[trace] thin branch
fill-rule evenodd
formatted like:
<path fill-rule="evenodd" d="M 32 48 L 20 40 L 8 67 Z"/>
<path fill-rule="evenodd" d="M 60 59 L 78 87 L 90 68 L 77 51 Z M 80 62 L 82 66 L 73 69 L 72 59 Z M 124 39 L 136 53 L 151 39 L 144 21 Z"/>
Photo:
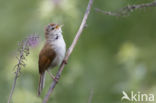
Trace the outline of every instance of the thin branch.
<path fill-rule="evenodd" d="M 12 98 L 13 94 L 16 84 L 17 79 L 19 76 L 21 72 L 22 67 L 26 66 L 25 65 L 25 60 L 27 59 L 24 57 L 29 55 L 29 47 L 37 45 L 39 38 L 39 36 L 35 35 L 31 36 L 30 36 L 24 40 L 20 42 L 19 42 L 18 46 L 19 46 L 18 50 L 19 54 L 19 58 L 17 55 L 16 58 L 18 61 L 19 62 L 15 65 L 14 69 L 16 69 L 15 74 L 15 75 L 11 91 L 8 99 L 8 103 L 10 103 Z"/>
<path fill-rule="evenodd" d="M 155 7 L 156 5 L 156 1 L 154 1 L 150 3 L 146 3 L 135 5 L 129 5 L 125 7 L 120 9 L 120 10 L 116 12 L 106 11 L 96 8 L 94 9 L 98 12 L 100 12 L 106 15 L 115 16 L 125 16 L 130 13 L 134 11 L 134 10 L 146 8 L 151 7 Z"/>
<path fill-rule="evenodd" d="M 84 28 L 85 27 L 88 16 L 93 2 L 93 0 L 89 0 L 88 6 L 85 13 L 82 21 L 78 31 L 71 45 L 68 50 L 64 59 L 64 63 L 63 61 L 62 64 L 60 66 L 58 71 L 56 75 L 57 80 L 59 80 L 62 72 L 66 63 L 74 48 L 80 36 L 81 35 Z M 47 103 L 48 99 L 49 99 L 50 95 L 53 91 L 53 90 L 55 87 L 57 83 L 56 81 L 53 81 L 48 91 L 48 92 L 45 97 L 43 101 L 43 103 Z"/>
<path fill-rule="evenodd" d="M 105 11 L 98 8 L 95 8 L 96 12 L 98 12 L 102 13 L 106 15 L 115 16 L 122 16 L 118 14 L 119 13 L 109 11 Z"/>

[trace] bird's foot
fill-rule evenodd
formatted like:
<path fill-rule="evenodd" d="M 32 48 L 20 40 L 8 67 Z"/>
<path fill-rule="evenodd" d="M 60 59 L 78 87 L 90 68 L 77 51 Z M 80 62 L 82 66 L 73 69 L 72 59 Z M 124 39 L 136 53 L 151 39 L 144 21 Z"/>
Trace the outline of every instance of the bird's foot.
<path fill-rule="evenodd" d="M 48 73 L 53 80 L 57 82 L 55 83 L 58 83 L 58 78 L 53 75 L 53 74 L 48 71 L 50 70 L 47 70 Z"/>
<path fill-rule="evenodd" d="M 57 84 L 59 79 L 59 78 L 55 77 L 54 80 Z"/>
<path fill-rule="evenodd" d="M 49 70 L 47 70 L 48 73 L 53 80 L 55 79 L 55 77 L 51 72 L 50 74 Z"/>
<path fill-rule="evenodd" d="M 63 60 L 63 63 L 66 64 L 67 64 L 67 60 Z"/>

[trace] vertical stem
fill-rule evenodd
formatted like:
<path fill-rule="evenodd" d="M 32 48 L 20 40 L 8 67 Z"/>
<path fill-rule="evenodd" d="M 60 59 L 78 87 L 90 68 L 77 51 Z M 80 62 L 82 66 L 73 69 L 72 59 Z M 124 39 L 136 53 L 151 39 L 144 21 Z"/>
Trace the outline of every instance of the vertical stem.
<path fill-rule="evenodd" d="M 17 66 L 17 69 L 16 69 L 14 81 L 12 87 L 8 100 L 8 103 L 10 103 L 10 102 L 12 98 L 13 94 L 16 84 L 17 79 L 21 68 L 20 65 L 22 64 L 22 60 L 24 55 L 24 51 L 27 45 L 27 41 L 23 43 L 25 44 L 22 45 L 22 47 L 20 51 L 20 55 Z"/>
<path fill-rule="evenodd" d="M 16 81 L 18 77 L 17 75 L 16 75 L 14 79 L 14 80 L 10 94 L 8 101 L 8 103 L 10 103 L 14 90 L 15 89 Z M 17 74 L 17 70 L 16 73 Z"/>

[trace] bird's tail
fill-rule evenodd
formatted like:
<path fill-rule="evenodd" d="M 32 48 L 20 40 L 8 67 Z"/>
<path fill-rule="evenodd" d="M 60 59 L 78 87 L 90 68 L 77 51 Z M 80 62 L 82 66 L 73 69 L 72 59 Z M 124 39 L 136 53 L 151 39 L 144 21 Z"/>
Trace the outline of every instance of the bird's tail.
<path fill-rule="evenodd" d="M 41 73 L 40 72 L 40 77 L 38 89 L 38 96 L 40 96 L 42 90 L 43 90 L 45 82 L 45 72 Z"/>

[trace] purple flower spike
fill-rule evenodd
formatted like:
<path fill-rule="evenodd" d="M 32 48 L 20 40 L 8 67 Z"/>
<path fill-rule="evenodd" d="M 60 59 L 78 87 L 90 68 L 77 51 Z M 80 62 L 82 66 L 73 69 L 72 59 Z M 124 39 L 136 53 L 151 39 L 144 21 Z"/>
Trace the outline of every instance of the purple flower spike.
<path fill-rule="evenodd" d="M 27 42 L 30 47 L 36 47 L 39 43 L 39 39 L 40 39 L 38 35 L 34 34 L 36 35 L 31 35 L 27 38 Z"/>

